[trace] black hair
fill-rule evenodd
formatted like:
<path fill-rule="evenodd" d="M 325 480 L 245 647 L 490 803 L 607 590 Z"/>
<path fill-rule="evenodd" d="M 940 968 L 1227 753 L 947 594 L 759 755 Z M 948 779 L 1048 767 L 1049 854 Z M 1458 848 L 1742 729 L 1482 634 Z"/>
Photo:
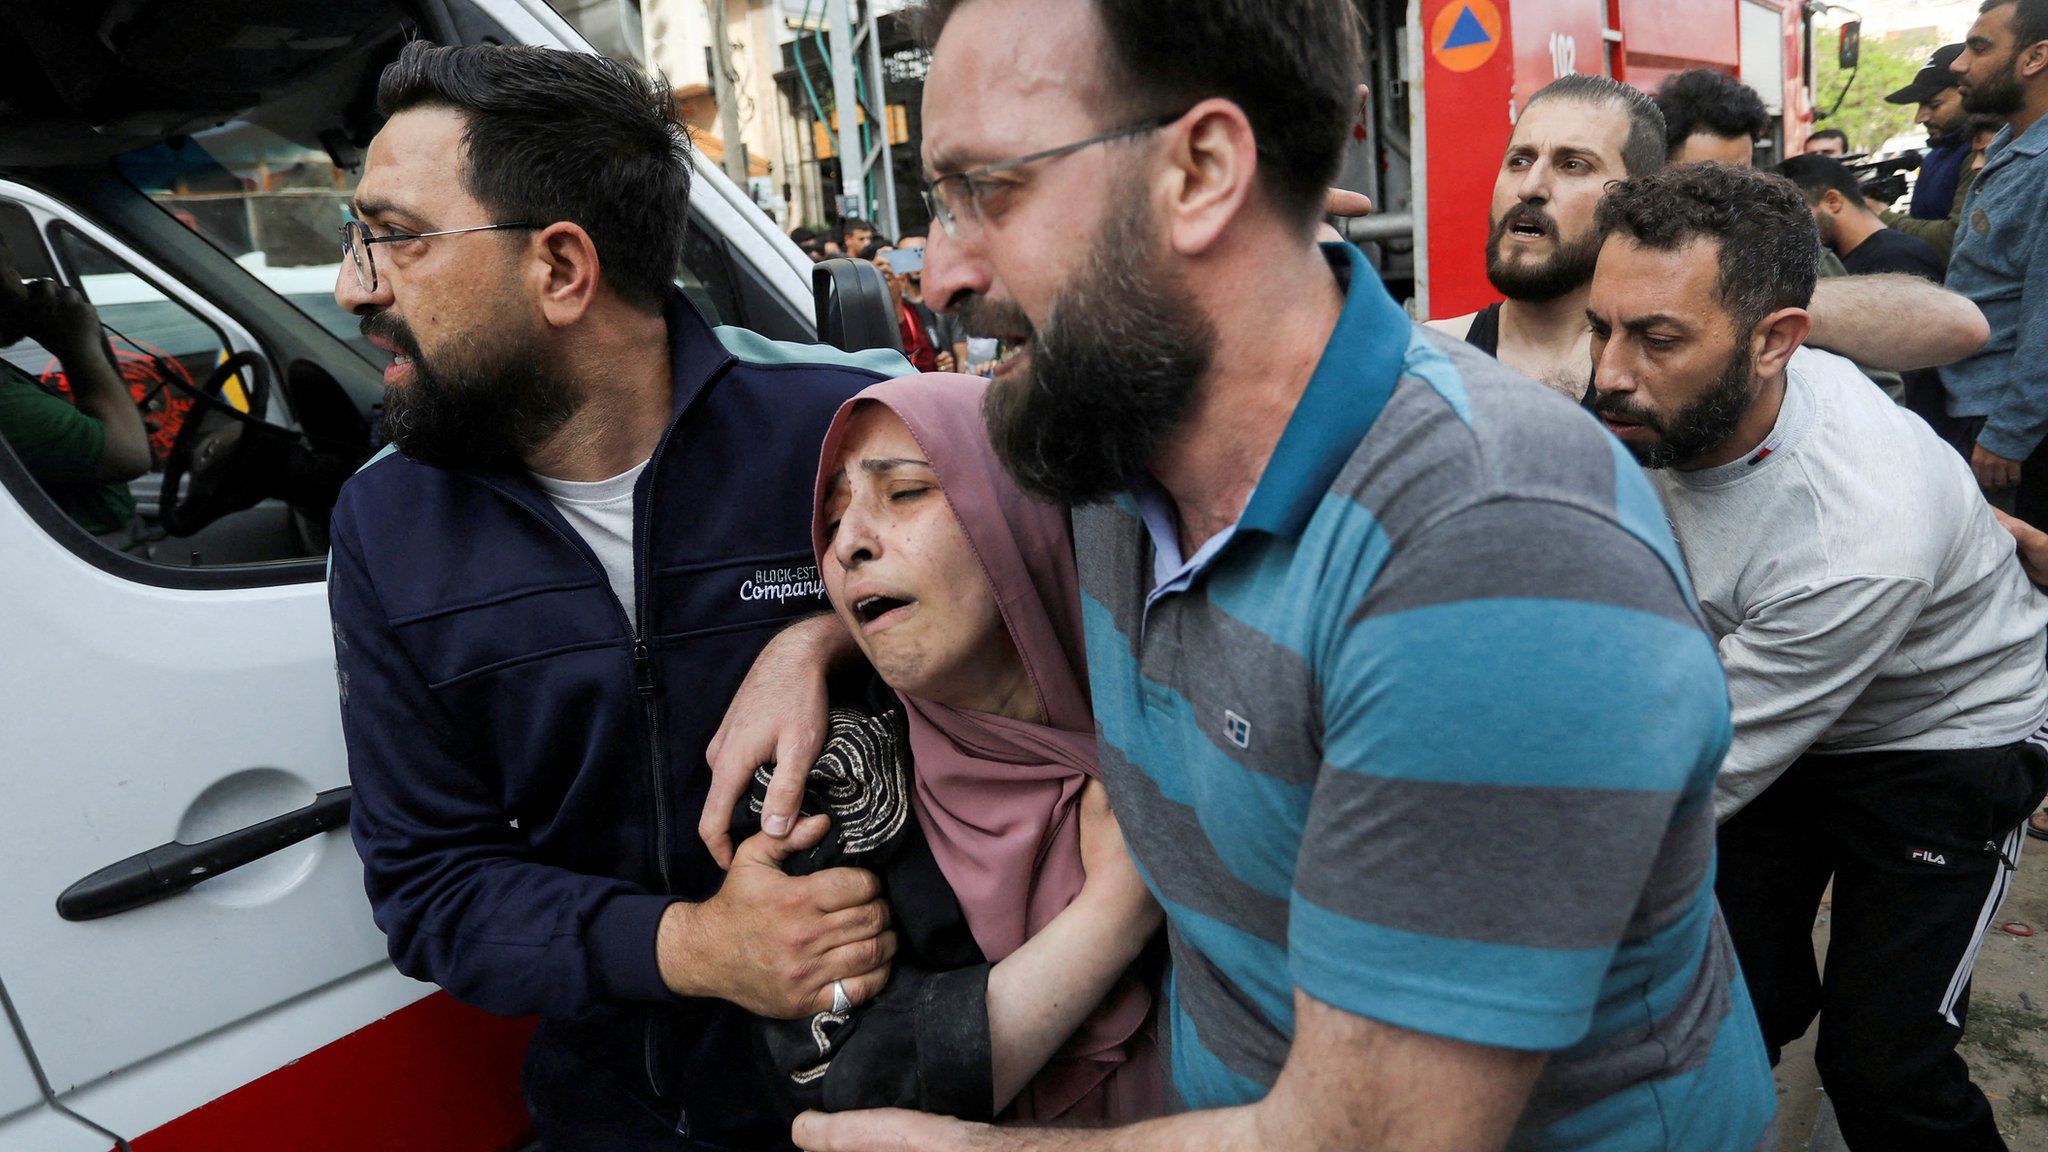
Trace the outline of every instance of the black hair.
<path fill-rule="evenodd" d="M 1995 114 L 1978 113 L 1970 115 L 1966 121 L 1965 129 L 1966 137 L 1971 139 L 1986 132 L 1996 133 L 2006 127 L 2008 122 L 2007 117 Z"/>
<path fill-rule="evenodd" d="M 1692 134 L 1702 132 L 1725 138 L 1758 139 L 1770 126 L 1770 117 L 1758 93 L 1732 76 L 1710 69 L 1695 69 L 1667 78 L 1654 99 L 1665 118 L 1667 150 L 1675 154 Z"/>
<path fill-rule="evenodd" d="M 817 235 L 813 229 L 800 225 L 789 233 L 789 238 L 800 246 L 810 243 L 815 243 Z"/>
<path fill-rule="evenodd" d="M 1980 8 L 1980 14 L 1987 14 L 1996 9 L 2009 4 L 2014 6 L 2013 23 L 2016 39 L 2016 50 L 2022 51 L 2031 45 L 2042 40 L 2048 40 L 2048 0 L 1987 0 Z"/>
<path fill-rule="evenodd" d="M 465 115 L 464 188 L 499 221 L 573 222 L 589 235 L 597 251 L 604 281 L 629 302 L 659 308 L 672 289 L 684 245 L 691 168 L 689 139 L 677 125 L 669 86 L 603 56 L 528 46 L 439 46 L 415 40 L 381 73 L 377 94 L 378 112 L 386 117 L 422 107 L 447 107 Z"/>
<path fill-rule="evenodd" d="M 1621 237 L 1652 251 L 1671 252 L 1701 238 L 1719 243 L 1719 294 L 1739 334 L 1748 334 L 1765 316 L 1785 307 L 1807 308 L 1818 276 L 1820 244 L 1817 225 L 1800 190 L 1782 176 L 1712 162 L 1685 165 L 1618 183 L 1600 203 L 1596 219 L 1603 237 Z"/>
<path fill-rule="evenodd" d="M 1818 202 L 1828 190 L 1837 191 L 1854 205 L 1862 205 L 1864 201 L 1862 189 L 1854 173 L 1836 158 L 1819 154 L 1803 154 L 1788 159 L 1776 166 L 1775 171 L 1799 187 L 1809 204 Z"/>
<path fill-rule="evenodd" d="M 1257 146 L 1260 181 L 1282 211 L 1306 225 L 1320 215 L 1326 192 L 1338 173 L 1358 110 L 1357 86 L 1366 72 L 1357 14 L 1350 4 L 1327 0 L 1180 0 L 1164 12 L 1157 0 L 1093 0 L 1106 34 L 1108 88 L 1122 95 L 1124 106 L 1105 129 L 1184 111 L 1203 100 L 1220 97 L 1237 104 L 1250 123 Z M 967 0 L 926 0 L 922 23 L 927 43 L 936 43 L 946 22 Z"/>
<path fill-rule="evenodd" d="M 856 255 L 860 258 L 871 261 L 884 250 L 895 246 L 892 242 L 878 234 L 873 235 L 868 243 L 863 247 L 859 253 L 850 253 L 850 255 Z"/>
<path fill-rule="evenodd" d="M 837 240 L 843 245 L 849 235 L 856 231 L 863 230 L 868 231 L 871 236 L 875 235 L 878 231 L 873 224 L 863 218 L 855 217 L 845 217 L 839 221 L 835 231 Z"/>
<path fill-rule="evenodd" d="M 1850 142 L 1845 132 L 1839 129 L 1828 128 L 1812 132 L 1808 138 L 1809 145 L 1812 141 L 1828 138 L 1840 140 L 1845 152 L 1850 151 Z"/>
<path fill-rule="evenodd" d="M 1572 73 L 1550 83 L 1530 97 L 1524 112 L 1545 100 L 1562 99 L 1589 105 L 1617 107 L 1628 115 L 1630 126 L 1622 151 L 1623 163 L 1628 175 L 1643 175 L 1662 169 L 1667 159 L 1664 116 L 1653 99 L 1639 89 L 1604 76 Z"/>

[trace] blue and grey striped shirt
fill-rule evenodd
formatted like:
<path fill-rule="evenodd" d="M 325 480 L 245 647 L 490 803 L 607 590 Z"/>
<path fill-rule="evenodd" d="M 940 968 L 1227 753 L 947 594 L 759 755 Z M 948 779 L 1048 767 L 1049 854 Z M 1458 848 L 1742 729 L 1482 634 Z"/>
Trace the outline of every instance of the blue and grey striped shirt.
<path fill-rule="evenodd" d="M 1727 687 L 1657 500 L 1624 449 L 1567 400 L 1409 322 L 1353 248 L 1327 248 L 1348 295 L 1341 321 L 1245 512 L 1224 543 L 1158 587 L 1155 539 L 1134 496 L 1076 511 L 1088 655 L 1105 778 L 1135 859 L 1167 911 L 1174 969 L 1166 1015 L 1173 1088 L 1187 1107 L 1222 1107 L 1261 1099 L 1290 1049 L 1294 988 L 1345 1012 L 1466 1042 L 1553 1053 L 1514 1141 L 1515 1148 L 1722 1150 L 1757 1147 L 1770 1126 L 1775 1094 L 1752 1011 L 1714 902 L 1713 780 L 1731 736 Z"/>

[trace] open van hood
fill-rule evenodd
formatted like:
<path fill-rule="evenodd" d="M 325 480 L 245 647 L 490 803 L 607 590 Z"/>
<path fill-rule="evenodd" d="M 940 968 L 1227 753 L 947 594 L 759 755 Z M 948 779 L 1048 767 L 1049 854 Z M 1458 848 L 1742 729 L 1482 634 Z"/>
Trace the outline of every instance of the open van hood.
<path fill-rule="evenodd" d="M 8 59 L 0 67 L 0 166 L 31 166 L 88 162 L 214 126 L 314 84 L 326 92 L 330 117 L 336 90 L 350 93 L 348 104 L 363 106 L 362 131 L 373 130 L 367 113 L 377 70 L 403 38 L 426 33 L 427 26 L 403 0 L 0 0 L 0 44 L 9 45 Z M 307 144 L 335 125 L 303 125 Z M 278 131 L 296 136 L 289 124 L 276 124 Z"/>

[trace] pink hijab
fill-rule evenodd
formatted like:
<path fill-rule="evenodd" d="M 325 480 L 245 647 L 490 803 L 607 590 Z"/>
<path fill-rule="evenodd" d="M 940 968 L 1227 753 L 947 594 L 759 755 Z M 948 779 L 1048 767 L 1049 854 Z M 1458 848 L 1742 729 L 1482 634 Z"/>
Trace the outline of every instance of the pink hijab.
<path fill-rule="evenodd" d="M 919 823 L 982 951 L 992 964 L 1009 955 L 1068 906 L 1083 886 L 1078 813 L 1082 787 L 1098 775 L 1094 725 L 1085 676 L 1078 580 L 1067 512 L 1027 496 L 1005 472 L 989 444 L 979 408 L 987 382 L 967 375 L 925 374 L 876 383 L 842 406 L 825 438 L 814 502 L 813 543 L 823 564 L 822 511 L 829 474 L 856 404 L 878 402 L 901 418 L 925 453 L 983 571 L 1037 695 L 1045 724 L 950 707 L 902 693 L 914 761 L 913 799 Z M 1128 976 L 1020 1094 L 1005 1116 L 1019 1120 L 1116 1123 L 1157 1115 L 1164 1110 L 1162 1076 L 1150 1021 L 1152 991 Z"/>

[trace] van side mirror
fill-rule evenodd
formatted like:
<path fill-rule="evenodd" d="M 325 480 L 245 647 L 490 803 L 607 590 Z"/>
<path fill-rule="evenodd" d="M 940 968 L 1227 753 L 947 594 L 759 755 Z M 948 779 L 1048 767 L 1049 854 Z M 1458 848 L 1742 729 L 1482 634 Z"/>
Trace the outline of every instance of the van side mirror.
<path fill-rule="evenodd" d="M 1838 52 L 1838 67 L 1842 70 L 1852 70 L 1857 67 L 1860 59 L 1860 42 L 1861 20 L 1853 20 L 1841 25 Z"/>
<path fill-rule="evenodd" d="M 894 305 L 881 271 L 868 261 L 839 257 L 816 264 L 813 270 L 817 334 L 820 341 L 850 352 L 879 348 L 903 351 Z"/>

